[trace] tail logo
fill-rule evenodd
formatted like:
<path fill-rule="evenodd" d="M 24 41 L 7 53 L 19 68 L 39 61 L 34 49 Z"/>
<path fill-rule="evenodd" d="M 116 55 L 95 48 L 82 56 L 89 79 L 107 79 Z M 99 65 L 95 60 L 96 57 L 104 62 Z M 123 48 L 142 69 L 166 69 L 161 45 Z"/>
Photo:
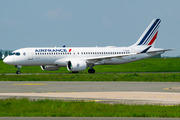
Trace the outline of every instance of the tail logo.
<path fill-rule="evenodd" d="M 142 38 L 138 44 L 139 45 L 152 45 L 156 39 L 157 37 L 159 25 L 161 21 L 160 19 L 155 19 L 148 27 L 145 32 L 145 34 L 144 32 Z"/>
<path fill-rule="evenodd" d="M 156 39 L 157 38 L 158 30 L 152 39 L 149 43 L 148 45 L 152 45 Z"/>

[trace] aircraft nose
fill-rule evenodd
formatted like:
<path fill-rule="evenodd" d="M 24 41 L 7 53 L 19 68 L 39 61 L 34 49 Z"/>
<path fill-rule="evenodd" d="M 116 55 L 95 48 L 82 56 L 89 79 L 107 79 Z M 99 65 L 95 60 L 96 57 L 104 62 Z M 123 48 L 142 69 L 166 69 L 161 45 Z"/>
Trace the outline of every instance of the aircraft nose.
<path fill-rule="evenodd" d="M 13 62 L 13 60 L 11 58 L 7 57 L 2 61 L 7 64 L 12 64 Z"/>

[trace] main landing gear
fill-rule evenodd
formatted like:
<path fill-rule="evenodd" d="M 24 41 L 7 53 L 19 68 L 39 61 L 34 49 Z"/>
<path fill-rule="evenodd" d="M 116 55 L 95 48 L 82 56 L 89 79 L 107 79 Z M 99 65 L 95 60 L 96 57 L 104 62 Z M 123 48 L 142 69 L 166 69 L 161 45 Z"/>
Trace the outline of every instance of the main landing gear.
<path fill-rule="evenodd" d="M 77 71 L 72 71 L 72 73 L 80 73 Z"/>
<path fill-rule="evenodd" d="M 95 73 L 95 69 L 91 68 L 88 70 L 88 72 L 89 74 L 94 73 Z"/>
<path fill-rule="evenodd" d="M 14 66 L 17 68 L 16 74 L 20 74 L 21 73 L 20 70 L 20 68 L 23 66 L 17 65 Z"/>

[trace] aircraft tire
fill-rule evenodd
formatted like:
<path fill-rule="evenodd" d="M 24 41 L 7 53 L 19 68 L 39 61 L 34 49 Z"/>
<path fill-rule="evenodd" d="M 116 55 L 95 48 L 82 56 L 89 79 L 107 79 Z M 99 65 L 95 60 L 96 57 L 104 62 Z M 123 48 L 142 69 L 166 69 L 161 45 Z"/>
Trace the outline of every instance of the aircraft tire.
<path fill-rule="evenodd" d="M 16 74 L 20 74 L 21 72 L 20 71 L 16 71 Z"/>
<path fill-rule="evenodd" d="M 79 73 L 79 71 L 72 71 L 72 73 Z"/>
<path fill-rule="evenodd" d="M 95 73 L 95 69 L 91 68 L 93 69 L 89 69 L 88 72 L 89 74 L 94 73 Z"/>

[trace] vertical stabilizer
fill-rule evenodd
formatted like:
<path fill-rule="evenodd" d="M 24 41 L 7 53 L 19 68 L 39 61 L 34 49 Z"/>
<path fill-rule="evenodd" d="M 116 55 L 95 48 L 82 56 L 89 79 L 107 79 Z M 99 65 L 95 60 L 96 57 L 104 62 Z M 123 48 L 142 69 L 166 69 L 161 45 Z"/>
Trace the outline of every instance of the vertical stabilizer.
<path fill-rule="evenodd" d="M 153 48 L 156 38 L 157 38 L 158 30 L 158 29 L 160 25 L 161 20 L 159 19 L 156 19 L 152 20 L 152 21 L 141 36 L 138 40 L 133 46 L 152 46 Z"/>

